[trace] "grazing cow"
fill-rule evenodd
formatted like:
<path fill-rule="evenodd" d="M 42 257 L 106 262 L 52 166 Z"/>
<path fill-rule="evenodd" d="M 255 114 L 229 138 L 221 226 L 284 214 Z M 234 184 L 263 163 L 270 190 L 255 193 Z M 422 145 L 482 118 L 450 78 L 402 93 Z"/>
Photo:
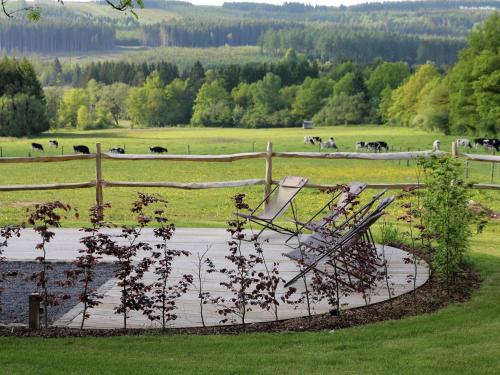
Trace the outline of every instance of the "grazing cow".
<path fill-rule="evenodd" d="M 364 148 L 368 150 L 379 152 L 383 149 L 388 152 L 388 145 L 386 142 L 382 141 L 376 141 L 374 142 L 360 142 L 359 141 L 356 146 L 358 149 L 358 143 L 360 144 L 360 148 Z"/>
<path fill-rule="evenodd" d="M 52 147 L 58 148 L 59 144 L 57 140 L 49 140 L 49 146 Z"/>
<path fill-rule="evenodd" d="M 467 147 L 472 148 L 472 145 L 469 139 L 457 139 L 456 141 L 457 147 Z"/>
<path fill-rule="evenodd" d="M 474 146 L 476 149 L 480 146 L 484 146 L 485 142 L 489 141 L 488 140 L 484 138 L 475 138 L 474 141 Z"/>
<path fill-rule="evenodd" d="M 125 149 L 120 147 L 114 147 L 116 148 L 112 148 L 109 150 L 111 153 L 124 154 L 125 154 Z"/>
<path fill-rule="evenodd" d="M 367 149 L 367 143 L 363 141 L 358 141 L 357 143 L 356 141 L 356 145 L 355 147 L 357 151 L 361 149 Z"/>
<path fill-rule="evenodd" d="M 321 143 L 322 142 L 322 138 L 317 136 L 305 136 L 304 139 L 304 144 L 308 144 L 309 143 L 313 145 L 317 142 Z"/>
<path fill-rule="evenodd" d="M 495 138 L 491 138 L 493 139 L 489 139 L 485 140 L 483 145 L 486 149 L 490 150 L 495 149 L 496 151 L 500 151 L 500 140 Z"/>
<path fill-rule="evenodd" d="M 478 138 L 474 139 L 474 147 L 477 148 L 481 145 L 482 146 L 486 149 L 488 150 L 492 150 L 493 148 L 497 151 L 500 151 L 500 140 L 494 138 L 490 139 L 482 138 Z"/>
<path fill-rule="evenodd" d="M 383 148 L 386 152 L 390 150 L 389 149 L 387 142 L 383 141 L 378 141 L 376 142 L 378 145 L 378 151 L 381 151 Z"/>
<path fill-rule="evenodd" d="M 73 148 L 73 150 L 75 153 L 90 154 L 90 151 L 88 147 L 84 145 L 74 145 Z"/>
<path fill-rule="evenodd" d="M 491 142 L 492 140 L 492 146 L 497 150 L 495 151 L 500 151 L 500 139 L 492 139 Z"/>
<path fill-rule="evenodd" d="M 440 140 L 435 140 L 433 143 L 433 149 L 432 147 L 433 152 L 439 151 L 440 150 L 441 142 Z"/>
<path fill-rule="evenodd" d="M 42 145 L 38 143 L 32 143 L 31 146 L 32 150 L 35 151 L 44 151 L 44 149 Z"/>
<path fill-rule="evenodd" d="M 155 153 L 163 153 L 168 152 L 168 149 L 160 146 L 155 146 L 153 147 L 149 147 L 150 151 L 150 152 Z"/>
<path fill-rule="evenodd" d="M 333 136 L 332 138 L 331 136 L 327 142 L 321 142 L 321 149 L 337 149 L 338 151 L 338 148 L 335 142 Z"/>

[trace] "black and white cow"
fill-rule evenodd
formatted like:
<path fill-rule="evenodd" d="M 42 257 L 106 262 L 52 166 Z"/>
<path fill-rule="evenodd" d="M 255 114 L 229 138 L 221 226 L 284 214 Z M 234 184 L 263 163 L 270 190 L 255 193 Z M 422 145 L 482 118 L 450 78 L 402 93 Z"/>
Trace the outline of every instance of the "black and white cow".
<path fill-rule="evenodd" d="M 328 141 L 326 142 L 321 142 L 321 149 L 337 149 L 338 151 L 338 148 L 335 142 L 333 137 L 330 137 Z"/>
<path fill-rule="evenodd" d="M 474 141 L 474 146 L 476 149 L 480 146 L 484 146 L 486 141 L 489 141 L 485 138 L 475 138 Z"/>
<path fill-rule="evenodd" d="M 304 144 L 309 144 L 309 143 L 313 145 L 317 142 L 321 143 L 322 142 L 322 138 L 318 136 L 304 136 Z"/>
<path fill-rule="evenodd" d="M 484 146 L 489 150 L 495 149 L 496 151 L 500 151 L 500 139 L 492 138 L 491 139 L 485 140 L 485 142 Z"/>
<path fill-rule="evenodd" d="M 364 149 L 372 151 L 380 152 L 383 148 L 386 151 L 390 150 L 389 149 L 388 144 L 384 141 L 366 142 L 362 141 L 358 141 L 357 143 L 356 141 L 356 150 Z"/>
<path fill-rule="evenodd" d="M 114 147 L 116 148 L 111 148 L 109 151 L 109 152 L 114 153 L 121 154 L 125 154 L 125 149 L 120 147 Z"/>
<path fill-rule="evenodd" d="M 367 149 L 367 143 L 363 141 L 357 141 L 355 147 L 358 152 L 361 149 Z"/>
<path fill-rule="evenodd" d="M 74 145 L 73 148 L 73 150 L 75 153 L 90 154 L 90 151 L 88 147 L 84 145 Z"/>
<path fill-rule="evenodd" d="M 467 147 L 472 148 L 472 145 L 469 139 L 458 139 L 455 141 L 458 147 Z"/>
<path fill-rule="evenodd" d="M 49 146 L 52 147 L 58 148 L 59 144 L 57 140 L 49 140 Z"/>
<path fill-rule="evenodd" d="M 500 151 L 500 140 L 495 138 L 488 139 L 484 138 L 475 138 L 474 140 L 474 144 L 475 148 L 477 148 L 482 145 L 485 149 L 490 150 L 495 149 L 496 151 Z"/>
<path fill-rule="evenodd" d="M 33 151 L 44 151 L 44 149 L 42 145 L 38 143 L 31 143 L 31 147 Z"/>
<path fill-rule="evenodd" d="M 376 142 L 378 151 L 385 150 L 386 152 L 389 151 L 389 147 L 387 143 L 388 142 L 382 141 L 378 141 Z"/>
<path fill-rule="evenodd" d="M 150 151 L 150 152 L 155 153 L 164 153 L 168 152 L 168 149 L 160 146 L 152 146 L 154 147 L 149 147 Z"/>
<path fill-rule="evenodd" d="M 495 151 L 500 151 L 500 139 L 492 139 L 492 146 L 497 150 Z"/>

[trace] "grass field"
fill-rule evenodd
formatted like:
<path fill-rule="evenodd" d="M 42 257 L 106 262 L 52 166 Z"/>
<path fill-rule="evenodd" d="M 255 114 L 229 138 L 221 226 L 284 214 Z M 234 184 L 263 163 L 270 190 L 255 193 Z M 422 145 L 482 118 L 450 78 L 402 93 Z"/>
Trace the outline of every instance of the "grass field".
<path fill-rule="evenodd" d="M 219 154 L 265 150 L 267 141 L 272 141 L 274 151 L 317 151 L 317 146 L 303 145 L 303 136 L 309 134 L 325 137 L 334 136 L 341 150 L 353 151 L 356 140 L 386 140 L 395 150 L 420 149 L 429 149 L 434 139 L 439 138 L 446 149 L 450 148 L 452 138 L 411 129 L 370 126 L 325 128 L 306 131 L 299 129 L 267 129 L 263 130 L 179 128 L 161 129 L 138 129 L 134 130 L 118 129 L 106 131 L 49 133 L 34 139 L 0 139 L 3 156 L 26 156 L 30 153 L 36 155 L 29 149 L 32 141 L 44 144 L 47 149 L 44 154 L 58 154 L 62 150 L 48 149 L 48 139 L 58 139 L 65 152 L 70 152 L 73 144 L 86 144 L 93 150 L 96 142 L 101 142 L 104 150 L 114 147 L 125 147 L 128 153 L 147 153 L 149 146 L 156 145 L 166 146 L 171 154 L 187 154 L 188 146 L 192 154 Z M 150 181 L 201 182 L 264 178 L 264 159 L 239 161 L 232 163 L 209 163 L 146 161 L 103 161 L 103 179 L 119 181 Z M 309 160 L 275 158 L 273 162 L 273 178 L 278 179 L 286 175 L 300 175 L 309 177 L 311 182 L 331 184 L 355 181 L 376 182 L 416 182 L 417 170 L 413 161 L 408 168 L 405 161 Z M 263 186 L 257 187 L 192 191 L 169 189 L 142 189 L 151 192 L 160 192 L 170 200 L 171 219 L 179 226 L 222 226 L 229 217 L 232 211 L 229 198 L 237 192 L 247 193 L 252 204 L 262 198 Z M 90 181 L 95 178 L 94 160 L 58 163 L 34 164 L 0 164 L 0 185 Z M 91 189 L 36 192 L 0 192 L 0 224 L 22 221 L 24 209 L 36 202 L 58 199 L 68 203 L 84 211 L 93 203 L 96 193 Z M 112 203 L 110 218 L 118 223 L 127 223 L 130 219 L 127 208 L 135 194 L 134 188 L 109 188 L 104 191 L 105 201 Z M 306 215 L 318 208 L 327 197 L 316 190 L 307 189 L 299 196 L 298 205 L 301 214 Z M 477 182 L 489 182 L 490 164 L 470 163 L 470 178 Z M 482 191 L 476 193 L 476 199 L 495 208 L 500 208 L 499 192 Z M 87 219 L 83 214 L 79 221 L 70 218 L 65 222 L 65 226 L 77 226 Z"/>
<path fill-rule="evenodd" d="M 471 258 L 484 278 L 481 289 L 466 303 L 452 305 L 435 313 L 332 332 L 306 333 L 259 334 L 232 336 L 156 336 L 101 338 L 70 338 L 60 339 L 0 338 L 0 374 L 98 374 L 109 373 L 134 374 L 304 374 L 499 374 L 500 370 L 500 252 L 498 245 L 500 227 L 497 223 L 489 226 L 486 232 L 474 238 Z"/>
<path fill-rule="evenodd" d="M 190 67 L 198 61 L 206 68 L 217 66 L 230 64 L 263 63 L 271 63 L 277 61 L 277 57 L 262 55 L 258 46 L 228 46 L 201 48 L 177 47 L 134 47 L 118 46 L 108 51 L 89 51 L 84 54 L 78 53 L 58 53 L 57 56 L 60 61 L 66 64 L 77 64 L 84 65 L 92 62 L 105 61 L 123 61 L 139 63 L 145 62 L 150 63 L 164 61 L 175 64 L 182 70 Z M 36 54 L 26 56 L 33 61 L 35 68 L 39 71 L 43 71 L 45 62 L 53 62 L 55 54 L 43 55 Z M 22 54 L 18 57 L 24 57 L 26 54 Z"/>

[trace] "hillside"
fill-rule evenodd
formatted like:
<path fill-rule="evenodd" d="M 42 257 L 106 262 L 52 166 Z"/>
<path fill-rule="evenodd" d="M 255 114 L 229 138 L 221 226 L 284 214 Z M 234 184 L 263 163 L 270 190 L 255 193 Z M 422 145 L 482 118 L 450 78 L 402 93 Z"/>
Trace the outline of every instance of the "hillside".
<path fill-rule="evenodd" d="M 465 38 L 472 29 L 483 22 L 498 6 L 498 2 L 486 1 L 445 1 L 403 2 L 346 7 L 315 7 L 294 3 L 278 6 L 266 4 L 240 3 L 226 3 L 222 6 L 196 6 L 183 1 L 146 0 L 146 9 L 137 9 L 137 18 L 129 12 L 118 12 L 105 3 L 69 3 L 62 5 L 44 0 L 34 3 L 41 8 L 41 19 L 37 24 L 19 17 L 12 19 L 0 18 L 0 52 L 11 55 L 23 55 L 38 54 L 51 57 L 69 54 L 96 53 L 109 54 L 121 47 L 149 48 L 168 47 L 212 48 L 226 45 L 235 46 L 259 46 L 264 55 L 282 56 L 287 49 L 291 48 L 312 58 L 323 60 L 343 61 L 349 58 L 358 62 L 370 62 L 377 56 L 390 61 L 404 60 L 410 63 L 423 63 L 429 60 L 439 65 L 450 65 L 456 61 L 457 53 L 465 44 Z M 9 3 L 12 8 L 21 7 L 23 3 Z"/>

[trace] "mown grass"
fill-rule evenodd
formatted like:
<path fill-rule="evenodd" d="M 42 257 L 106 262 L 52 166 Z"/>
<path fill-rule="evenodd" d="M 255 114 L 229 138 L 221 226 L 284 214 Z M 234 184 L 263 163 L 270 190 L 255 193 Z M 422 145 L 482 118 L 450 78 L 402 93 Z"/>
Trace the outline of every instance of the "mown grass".
<path fill-rule="evenodd" d="M 42 143 L 47 149 L 44 154 L 59 154 L 61 150 L 48 149 L 48 139 L 58 139 L 65 152 L 69 152 L 74 144 L 86 144 L 94 151 L 96 141 L 101 143 L 105 151 L 111 147 L 125 147 L 128 153 L 147 153 L 149 146 L 160 145 L 168 147 L 170 153 L 185 154 L 189 151 L 193 154 L 219 154 L 265 150 L 267 141 L 272 141 L 274 151 L 317 151 L 317 147 L 303 144 L 303 135 L 334 136 L 341 150 L 353 151 L 356 140 L 386 140 L 395 150 L 420 149 L 429 149 L 436 138 L 441 140 L 445 150 L 450 148 L 452 138 L 411 129 L 371 126 L 341 127 L 309 130 L 295 129 L 265 129 L 261 130 L 180 128 L 162 129 L 119 129 L 90 132 L 70 132 L 48 133 L 33 139 L 12 139 L 0 138 L 3 156 L 23 156 L 39 154 L 30 150 L 31 141 Z M 232 163 L 205 163 L 150 161 L 103 161 L 103 175 L 105 179 L 119 181 L 162 181 L 185 182 L 220 181 L 256 178 L 264 178 L 264 159 L 239 161 Z M 278 179 L 286 175 L 299 175 L 309 177 L 312 182 L 330 184 L 358 181 L 373 182 L 413 182 L 417 180 L 417 169 L 414 161 L 409 166 L 403 161 L 309 160 L 275 158 L 273 162 L 273 178 Z M 251 205 L 262 199 L 263 187 L 257 187 L 190 191 L 171 189 L 140 189 L 149 192 L 160 192 L 169 199 L 171 218 L 178 226 L 222 226 L 232 213 L 230 197 L 239 191 L 247 194 Z M 17 164 L 0 164 L 0 185 L 29 184 L 88 181 L 95 179 L 94 160 L 57 163 Z M 35 192 L 0 192 L 0 224 L 20 222 L 24 216 L 24 209 L 37 202 L 58 199 L 84 211 L 94 202 L 95 192 L 91 189 Z M 118 223 L 127 223 L 131 221 L 128 209 L 137 189 L 125 188 L 107 188 L 104 192 L 105 201 L 112 203 L 109 218 Z M 317 190 L 307 189 L 302 192 L 297 201 L 301 216 L 307 216 L 321 206 L 327 197 Z M 489 182 L 490 164 L 470 163 L 470 178 L 477 182 Z M 497 209 L 500 205 L 497 192 L 476 192 L 475 198 Z M 78 220 L 70 217 L 65 221 L 64 226 L 77 226 L 86 221 L 86 215 L 82 215 Z"/>
<path fill-rule="evenodd" d="M 500 370 L 500 261 L 499 240 L 500 224 L 489 225 L 485 233 L 474 237 L 471 258 L 483 277 L 482 285 L 470 301 L 451 305 L 435 313 L 417 316 L 398 321 L 391 321 L 332 332 L 305 333 L 257 334 L 233 336 L 150 336 L 136 337 L 47 339 L 31 338 L 0 338 L 0 372 L 7 374 L 58 374 L 118 373 L 129 374 L 143 373 L 152 374 L 214 374 L 392 374 L 498 374 Z"/>

